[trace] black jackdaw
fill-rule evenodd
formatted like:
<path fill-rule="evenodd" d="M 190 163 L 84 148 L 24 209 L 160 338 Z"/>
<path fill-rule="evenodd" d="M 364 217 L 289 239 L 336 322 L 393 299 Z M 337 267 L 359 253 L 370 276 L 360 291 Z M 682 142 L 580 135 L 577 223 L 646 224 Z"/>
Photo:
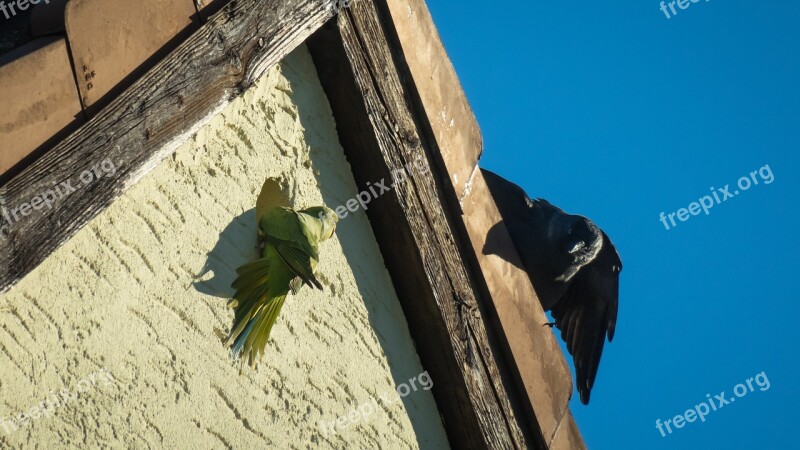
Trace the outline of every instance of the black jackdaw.
<path fill-rule="evenodd" d="M 622 265 L 619 255 L 608 236 L 586 217 L 568 214 L 543 199 L 531 200 L 520 187 L 489 171 L 481 170 L 518 254 L 544 309 L 550 311 L 555 321 L 554 325 L 559 329 L 574 362 L 581 403 L 588 404 L 606 337 L 612 342 L 617 318 L 619 277 Z M 489 233 L 483 253 L 502 255 L 502 248 L 493 248 L 493 234 L 499 232 L 497 224 Z"/>

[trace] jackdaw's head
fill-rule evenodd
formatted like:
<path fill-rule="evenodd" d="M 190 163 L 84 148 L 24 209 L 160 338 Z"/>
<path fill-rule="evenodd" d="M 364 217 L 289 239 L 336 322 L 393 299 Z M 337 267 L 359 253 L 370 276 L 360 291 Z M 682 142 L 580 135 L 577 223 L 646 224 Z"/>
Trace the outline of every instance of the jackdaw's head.
<path fill-rule="evenodd" d="M 541 240 L 543 249 L 548 249 L 545 258 L 557 281 L 569 281 L 580 268 L 593 260 L 602 248 L 603 241 L 602 232 L 594 223 L 582 216 L 569 214 L 541 199 L 533 203 L 531 207 L 543 225 Z"/>

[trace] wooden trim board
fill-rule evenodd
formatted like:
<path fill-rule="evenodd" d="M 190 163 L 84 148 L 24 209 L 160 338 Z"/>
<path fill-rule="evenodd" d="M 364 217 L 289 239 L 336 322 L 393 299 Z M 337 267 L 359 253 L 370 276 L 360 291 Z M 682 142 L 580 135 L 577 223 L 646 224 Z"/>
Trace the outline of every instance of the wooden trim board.
<path fill-rule="evenodd" d="M 445 207 L 444 189 L 452 188 L 447 175 L 435 169 L 424 176 L 410 176 L 370 205 L 368 215 L 399 297 L 422 362 L 434 381 L 433 391 L 452 447 L 506 449 L 538 447 L 522 417 L 515 414 L 510 398 L 515 395 L 512 381 L 496 358 L 501 353 L 487 333 L 484 313 L 479 306 L 477 288 L 461 255 L 463 249 Z M 340 12 L 336 22 L 327 25 L 309 40 L 310 50 L 336 119 L 339 136 L 359 186 L 382 179 L 391 180 L 393 171 L 422 163 L 435 168 L 430 137 L 419 122 L 425 117 L 416 110 L 410 97 L 409 83 L 414 82 L 395 62 L 403 57 L 399 46 L 393 43 L 384 26 L 389 18 L 384 1 L 363 1 Z"/>

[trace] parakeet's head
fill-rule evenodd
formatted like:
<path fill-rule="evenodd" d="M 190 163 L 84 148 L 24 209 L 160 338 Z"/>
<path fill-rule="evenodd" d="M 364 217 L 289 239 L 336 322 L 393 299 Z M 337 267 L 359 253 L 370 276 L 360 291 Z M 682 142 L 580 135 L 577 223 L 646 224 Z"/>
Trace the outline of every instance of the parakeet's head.
<path fill-rule="evenodd" d="M 322 221 L 323 226 L 321 240 L 329 239 L 335 231 L 336 226 L 339 217 L 333 210 L 325 206 L 310 207 L 306 210 L 308 213 L 317 217 Z"/>

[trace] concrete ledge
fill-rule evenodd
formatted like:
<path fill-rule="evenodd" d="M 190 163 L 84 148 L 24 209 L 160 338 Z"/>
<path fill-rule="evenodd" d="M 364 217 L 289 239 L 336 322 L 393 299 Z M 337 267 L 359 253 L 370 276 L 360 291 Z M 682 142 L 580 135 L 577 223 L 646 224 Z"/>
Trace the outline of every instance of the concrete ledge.
<path fill-rule="evenodd" d="M 71 0 L 67 5 L 65 16 L 67 33 L 72 53 L 80 94 L 84 107 L 90 107 L 117 86 L 176 37 L 193 25 L 199 25 L 196 19 L 196 10 L 192 0 Z"/>
<path fill-rule="evenodd" d="M 0 149 L 0 176 L 21 161 L 54 136 L 71 125 L 76 125 L 81 118 L 81 108 L 67 51 L 66 41 L 59 37 L 37 39 L 0 58 L 0 96 L 4 103 L 4 114 L 0 115 L 0 134 L 2 138 Z"/>

